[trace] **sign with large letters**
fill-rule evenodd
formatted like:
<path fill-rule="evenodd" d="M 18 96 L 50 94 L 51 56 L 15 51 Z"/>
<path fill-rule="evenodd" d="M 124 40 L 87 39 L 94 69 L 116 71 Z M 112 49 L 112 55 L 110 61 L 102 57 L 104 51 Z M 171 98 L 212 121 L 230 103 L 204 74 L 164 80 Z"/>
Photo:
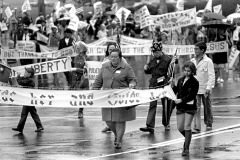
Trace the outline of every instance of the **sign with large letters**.
<path fill-rule="evenodd" d="M 71 59 L 70 57 L 66 57 L 68 58 L 59 59 L 51 61 L 48 61 L 40 63 L 36 63 L 22 66 L 12 67 L 12 71 L 10 75 L 10 77 L 14 77 L 18 76 L 19 72 L 22 76 L 24 74 L 25 70 L 25 68 L 33 68 L 35 71 L 35 75 L 48 74 L 52 73 L 65 72 L 71 70 Z"/>
<path fill-rule="evenodd" d="M 96 61 L 87 61 L 85 62 L 87 69 L 88 72 L 89 86 L 91 89 L 92 85 L 93 84 L 95 79 L 99 73 L 100 70 L 102 66 L 102 62 Z"/>

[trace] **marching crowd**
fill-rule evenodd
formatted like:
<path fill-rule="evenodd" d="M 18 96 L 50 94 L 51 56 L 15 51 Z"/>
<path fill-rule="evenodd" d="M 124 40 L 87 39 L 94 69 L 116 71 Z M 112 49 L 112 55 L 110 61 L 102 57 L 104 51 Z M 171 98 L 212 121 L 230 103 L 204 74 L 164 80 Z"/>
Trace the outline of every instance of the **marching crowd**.
<path fill-rule="evenodd" d="M 21 15 L 14 14 L 8 21 L 8 33 L 15 47 L 17 41 L 22 40 L 32 40 L 36 42 L 36 52 L 41 52 L 39 44 L 55 48 L 59 50 L 73 45 L 78 41 L 82 41 L 86 43 L 90 43 L 96 40 L 119 34 L 146 39 L 153 39 L 153 43 L 151 47 L 152 55 L 143 67 L 144 72 L 152 76 L 149 81 L 149 88 L 158 88 L 170 84 L 178 97 L 175 101 L 165 98 L 161 99 L 163 108 L 162 115 L 162 123 L 165 127 L 165 131 L 170 131 L 170 118 L 173 110 L 176 105 L 177 123 L 177 127 L 179 131 L 185 138 L 182 155 L 185 156 L 189 155 L 189 150 L 192 134 L 201 132 L 201 102 L 204 107 L 204 121 L 207 130 L 212 129 L 213 119 L 211 101 L 211 93 L 216 81 L 220 83 L 224 82 L 223 77 L 223 72 L 228 69 L 227 66 L 228 53 L 226 52 L 208 55 L 205 53 L 207 48 L 206 43 L 210 42 L 227 41 L 229 49 L 234 45 L 238 44 L 239 39 L 233 39 L 233 33 L 239 24 L 237 23 L 227 28 L 206 28 L 199 25 L 189 26 L 176 30 L 166 31 L 162 31 L 160 27 L 150 28 L 146 27 L 141 30 L 137 28 L 138 24 L 136 23 L 132 14 L 127 19 L 125 25 L 120 26 L 118 20 L 115 15 L 110 15 L 104 14 L 100 17 L 95 17 L 94 22 L 92 24 L 93 17 L 84 17 L 81 9 L 77 9 L 76 13 L 81 25 L 76 32 L 67 27 L 71 18 L 63 14 L 56 18 L 56 12 L 54 9 L 51 14 L 45 17 L 41 14 L 34 22 L 26 11 Z M 137 79 L 131 66 L 123 56 L 119 44 L 112 42 L 108 44 L 102 67 L 91 89 L 104 89 L 126 87 L 133 88 L 137 86 Z M 125 132 L 126 122 L 136 119 L 136 110 L 135 106 L 129 106 L 120 108 L 102 108 L 102 118 L 106 123 L 107 127 L 104 131 L 112 131 L 115 136 L 114 142 L 116 150 L 122 147 L 122 139 Z M 84 66 L 85 61 L 89 59 L 86 49 L 76 54 L 78 54 L 72 61 L 72 67 L 77 69 L 72 72 L 66 72 L 60 76 L 65 76 L 68 85 L 73 89 L 89 89 L 88 82 L 85 74 L 86 70 Z M 168 72 L 174 58 L 163 53 L 162 48 L 162 44 L 169 45 L 194 45 L 195 56 L 182 56 L 178 57 L 178 67 L 181 68 L 182 77 L 175 84 Z M 21 119 L 17 127 L 12 129 L 22 133 L 28 112 L 30 112 L 36 124 L 37 128 L 36 133 L 44 130 L 35 107 L 31 106 L 24 106 L 22 110 Z M 145 127 L 140 128 L 140 131 L 154 133 L 156 111 L 157 105 L 157 100 L 150 103 Z M 25 80 L 18 76 L 17 81 L 23 85 L 29 84 L 28 79 L 32 77 L 34 72 L 30 69 L 26 68 Z M 48 44 L 37 40 L 37 32 L 38 32 L 48 37 Z M 20 60 L 21 65 L 33 64 L 33 60 Z M 54 74 L 55 79 L 54 86 L 58 85 L 59 74 Z M 83 118 L 83 109 L 80 107 L 78 117 Z M 190 126 L 193 121 L 193 128 Z"/>

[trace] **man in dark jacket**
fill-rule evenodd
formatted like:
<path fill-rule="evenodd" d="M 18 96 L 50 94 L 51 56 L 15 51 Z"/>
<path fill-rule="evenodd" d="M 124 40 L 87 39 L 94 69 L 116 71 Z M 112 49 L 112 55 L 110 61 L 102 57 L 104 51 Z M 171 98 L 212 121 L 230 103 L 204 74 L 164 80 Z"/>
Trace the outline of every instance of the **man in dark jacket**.
<path fill-rule="evenodd" d="M 64 38 L 63 38 L 60 40 L 58 50 L 62 50 L 61 49 L 69 47 L 74 45 L 75 41 L 72 37 L 72 30 L 70 29 L 66 29 L 64 33 Z M 64 72 L 64 73 L 66 77 L 66 79 L 68 83 L 69 86 L 71 83 L 70 81 L 72 80 L 70 78 L 71 76 L 69 72 Z"/>
<path fill-rule="evenodd" d="M 43 130 L 45 130 L 44 129 L 41 122 L 36 110 L 35 106 L 23 106 L 21 114 L 21 118 L 18 124 L 17 128 L 12 128 L 12 130 L 17 131 L 21 133 L 22 133 L 23 129 L 24 129 L 25 123 L 27 119 L 27 118 L 29 111 L 36 125 L 37 129 L 35 132 L 39 132 Z M 25 68 L 25 70 L 24 77 L 20 77 L 20 75 L 18 75 L 17 80 L 18 84 L 25 87 L 34 87 L 35 85 L 35 84 L 32 78 L 33 78 L 34 74 L 34 69 L 32 68 Z"/>
<path fill-rule="evenodd" d="M 162 51 L 162 46 L 161 42 L 154 42 L 151 48 L 154 56 L 144 67 L 144 70 L 146 74 L 150 74 L 153 76 L 152 77 L 149 82 L 150 82 L 149 88 L 155 88 L 164 87 L 168 82 L 168 78 L 167 74 L 169 65 L 171 61 L 171 58 L 167 55 L 165 55 Z M 155 122 L 156 111 L 157 105 L 157 101 L 154 101 L 150 103 L 146 125 L 147 126 L 139 129 L 144 132 L 149 132 L 153 133 L 154 132 Z M 170 127 L 169 123 L 171 114 L 173 109 L 172 105 L 172 101 L 166 98 L 161 98 L 163 108 L 162 113 L 162 123 L 165 127 L 165 131 L 169 131 Z"/>

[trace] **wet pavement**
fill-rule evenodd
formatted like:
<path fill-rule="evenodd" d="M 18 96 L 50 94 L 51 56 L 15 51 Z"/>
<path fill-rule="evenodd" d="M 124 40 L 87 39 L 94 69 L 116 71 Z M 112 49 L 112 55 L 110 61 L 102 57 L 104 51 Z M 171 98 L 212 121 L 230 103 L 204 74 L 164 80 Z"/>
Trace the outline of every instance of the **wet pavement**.
<path fill-rule="evenodd" d="M 158 107 L 156 121 L 155 134 L 150 134 L 139 131 L 139 128 L 145 126 L 145 123 L 148 110 L 148 104 L 144 104 L 137 107 L 137 119 L 127 123 L 126 132 L 124 136 L 122 149 L 114 149 L 114 137 L 112 133 L 102 133 L 101 131 L 106 125 L 101 119 L 101 112 L 99 108 L 84 109 L 84 118 L 80 119 L 77 118 L 77 108 L 52 108 L 38 107 L 37 109 L 45 129 L 44 132 L 39 133 L 33 132 L 36 128 L 34 123 L 30 116 L 29 116 L 22 134 L 12 131 L 11 127 L 16 127 L 20 117 L 21 106 L 8 106 L 0 105 L 0 160 L 24 160 L 28 159 L 41 160 L 58 160 L 67 159 L 71 160 L 80 159 L 99 159 L 110 160 L 114 159 L 125 160 L 159 160 L 163 159 L 167 160 L 184 159 L 216 159 L 227 160 L 240 159 L 240 101 L 238 97 L 240 96 L 240 84 L 238 76 L 233 78 L 229 76 L 223 84 L 217 84 L 213 91 L 213 112 L 214 118 L 213 129 L 209 131 L 205 131 L 205 126 L 202 119 L 202 132 L 194 135 L 190 147 L 190 157 L 181 157 L 183 142 L 182 135 L 177 131 L 176 122 L 176 115 L 174 110 L 171 120 L 171 130 L 165 133 L 164 128 L 161 124 L 161 107 Z"/>

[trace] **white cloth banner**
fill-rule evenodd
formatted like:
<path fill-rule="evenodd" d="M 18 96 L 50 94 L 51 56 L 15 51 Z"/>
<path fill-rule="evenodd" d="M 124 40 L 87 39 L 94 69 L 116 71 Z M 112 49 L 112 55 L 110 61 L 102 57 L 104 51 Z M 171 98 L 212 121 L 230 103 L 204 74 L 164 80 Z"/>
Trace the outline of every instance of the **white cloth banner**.
<path fill-rule="evenodd" d="M 122 35 L 121 38 L 121 43 L 125 43 L 129 45 L 141 45 L 148 44 L 152 44 L 153 40 L 149 40 L 143 39 L 134 38 Z"/>
<path fill-rule="evenodd" d="M 9 18 L 12 16 L 12 12 L 9 6 L 5 9 L 5 13 L 8 19 Z"/>
<path fill-rule="evenodd" d="M 80 108 L 78 107 L 85 108 L 100 108 L 102 107 L 107 108 L 124 107 L 137 105 L 157 100 L 164 97 L 167 97 L 174 100 L 176 99 L 176 97 L 172 90 L 170 86 L 166 86 L 163 88 L 143 90 L 131 89 L 126 88 L 126 89 L 97 90 L 72 91 L 70 90 L 54 90 L 48 91 L 50 90 L 31 89 L 10 87 L 0 86 L 0 92 L 1 96 L 0 103 L 4 104 L 21 105 L 33 106 L 50 107 L 60 107 L 66 108 L 64 107 Z"/>
<path fill-rule="evenodd" d="M 238 50 L 234 47 L 232 47 L 231 50 L 231 52 L 228 59 L 229 64 L 229 68 L 232 68 L 234 64 L 234 63 L 236 60 L 238 56 L 240 51 Z"/>
<path fill-rule="evenodd" d="M 19 51 L 13 49 L 3 50 L 0 56 L 3 59 L 31 59 L 52 58 L 57 58 L 71 56 L 71 57 L 76 56 L 76 52 L 75 51 L 78 47 L 76 46 L 75 48 L 71 47 L 65 48 L 61 50 L 45 52 L 38 53 L 38 52 L 23 51 L 19 50 Z M 136 45 L 123 45 L 121 46 L 122 52 L 124 56 L 136 56 L 147 55 L 151 55 L 151 43 L 144 43 L 146 44 Z M 178 48 L 177 55 L 188 55 L 195 54 L 194 49 L 194 45 L 163 45 L 163 52 L 168 55 L 172 55 L 176 52 L 176 48 Z M 227 52 L 228 50 L 228 45 L 225 40 L 220 42 L 217 42 L 207 43 L 207 49 L 206 53 L 210 54 L 214 53 L 223 52 Z M 106 46 L 104 46 L 88 45 L 88 50 L 87 55 L 90 56 L 105 56 Z M 134 41 L 133 41 L 129 43 L 134 43 Z M 47 47 L 43 47 L 46 49 L 47 51 Z M 49 50 L 51 50 L 50 47 Z"/>
<path fill-rule="evenodd" d="M 11 68 L 12 70 L 10 76 L 11 77 L 17 77 L 19 72 L 22 76 L 23 74 L 24 76 L 25 68 L 34 68 L 35 72 L 35 75 L 47 74 L 54 73 L 70 71 L 71 69 L 71 58 L 62 58 L 64 59 L 59 59 L 51 61 L 44 62 L 40 63 L 36 63 L 22 66 L 13 67 Z"/>
<path fill-rule="evenodd" d="M 161 15 L 152 15 L 146 18 L 149 18 L 153 20 L 154 25 L 160 26 L 161 30 L 167 30 L 172 29 L 170 30 L 176 29 L 178 28 L 187 26 L 196 24 L 196 8 L 191 9 L 178 12 L 169 13 Z"/>
<path fill-rule="evenodd" d="M 102 66 L 102 62 L 96 61 L 86 61 L 85 63 L 87 68 L 88 74 L 89 83 L 89 87 L 91 88 L 93 83 L 94 83 L 94 81 L 100 70 Z"/>
<path fill-rule="evenodd" d="M 136 56 L 146 55 L 150 55 L 151 52 L 150 47 L 152 45 L 148 44 L 150 45 L 122 45 L 121 48 L 122 54 L 125 56 L 134 56 L 138 55 Z M 107 46 L 88 46 L 88 56 L 103 56 L 105 55 L 106 47 Z"/>
<path fill-rule="evenodd" d="M 121 34 L 120 40 L 121 38 L 120 42 L 121 40 L 121 44 L 132 45 L 137 45 L 152 44 L 153 41 L 151 40 L 144 39 L 134 38 L 122 35 Z M 98 40 L 88 44 L 86 45 L 93 46 L 100 46 L 106 44 L 106 42 L 115 41 L 116 43 L 117 39 L 117 36 L 115 35 L 116 36 L 106 37 L 102 38 Z"/>
<path fill-rule="evenodd" d="M 60 50 L 45 52 L 33 52 L 29 51 L 17 50 L 13 49 L 3 50 L 2 54 L 0 56 L 1 58 L 8 59 L 42 59 L 49 58 L 54 59 L 64 57 L 70 56 L 72 57 L 76 56 L 76 54 L 73 47 L 71 45 L 70 47 L 64 48 Z M 41 49 L 43 49 L 42 47 Z M 46 50 L 46 47 L 45 48 Z M 50 51 L 50 48 L 49 49 Z"/>
<path fill-rule="evenodd" d="M 31 10 L 31 6 L 29 0 L 25 0 L 22 6 L 22 12 L 24 12 L 30 10 Z"/>
<path fill-rule="evenodd" d="M 123 45 L 121 46 L 122 52 L 124 56 L 132 56 L 151 55 L 151 48 L 150 50 L 151 44 L 146 44 L 144 45 Z M 178 47 L 177 53 L 178 57 L 180 55 L 188 55 L 195 54 L 194 49 L 194 45 L 163 45 L 163 52 L 168 55 L 174 55 L 175 52 Z M 210 54 L 214 53 L 223 52 L 227 52 L 228 50 L 228 45 L 225 40 L 220 42 L 217 42 L 207 43 L 207 49 L 206 53 Z M 97 56 L 95 55 L 101 56 L 105 55 L 106 47 L 107 46 L 88 46 L 88 56 Z"/>
<path fill-rule="evenodd" d="M 37 40 L 45 43 L 46 45 L 48 42 L 48 37 L 47 37 L 44 35 L 38 32 L 37 33 Z"/>

